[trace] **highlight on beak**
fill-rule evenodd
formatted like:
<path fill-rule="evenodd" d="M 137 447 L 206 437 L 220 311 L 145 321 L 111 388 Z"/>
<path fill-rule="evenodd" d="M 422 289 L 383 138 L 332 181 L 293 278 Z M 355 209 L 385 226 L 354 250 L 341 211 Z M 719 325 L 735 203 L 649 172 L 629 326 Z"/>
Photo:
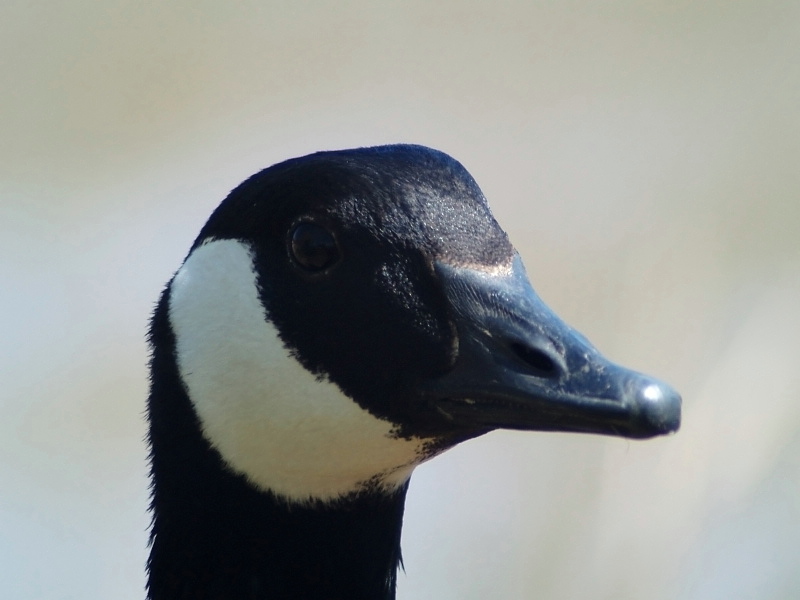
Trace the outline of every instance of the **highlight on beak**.
<path fill-rule="evenodd" d="M 458 351 L 453 369 L 425 385 L 423 394 L 428 404 L 455 429 L 491 430 L 497 428 L 595 433 L 635 438 L 646 438 L 677 431 L 680 425 L 681 399 L 678 393 L 665 383 L 608 361 L 580 334 L 565 323 L 541 301 L 532 288 L 519 255 L 515 255 L 507 272 L 488 272 L 437 262 L 435 267 L 452 309 L 452 316 L 458 335 Z"/>

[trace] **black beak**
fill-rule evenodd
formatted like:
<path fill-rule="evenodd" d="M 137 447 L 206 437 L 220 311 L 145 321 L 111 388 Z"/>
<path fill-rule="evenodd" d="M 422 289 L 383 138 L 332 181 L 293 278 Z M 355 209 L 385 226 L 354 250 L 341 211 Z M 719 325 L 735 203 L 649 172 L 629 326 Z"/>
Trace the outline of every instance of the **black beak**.
<path fill-rule="evenodd" d="M 635 438 L 645 438 L 677 431 L 680 424 L 681 398 L 671 387 L 657 380 L 608 362 L 583 336 L 559 319 L 537 296 L 530 284 L 520 257 L 516 254 L 509 267 L 486 271 L 437 263 L 436 270 L 451 306 L 458 337 L 457 355 L 453 369 L 426 386 L 425 394 L 430 405 L 456 429 L 489 430 L 497 428 L 598 433 Z"/>

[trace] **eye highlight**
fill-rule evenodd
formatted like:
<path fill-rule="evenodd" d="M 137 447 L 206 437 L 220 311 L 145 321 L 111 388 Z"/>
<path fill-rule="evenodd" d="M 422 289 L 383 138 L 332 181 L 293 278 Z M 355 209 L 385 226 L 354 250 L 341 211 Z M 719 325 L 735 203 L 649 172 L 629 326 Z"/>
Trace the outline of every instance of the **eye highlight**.
<path fill-rule="evenodd" d="M 305 270 L 313 272 L 323 271 L 336 263 L 341 258 L 341 253 L 333 234 L 321 225 L 309 222 L 302 222 L 294 226 L 289 237 L 289 252 L 296 263 Z"/>

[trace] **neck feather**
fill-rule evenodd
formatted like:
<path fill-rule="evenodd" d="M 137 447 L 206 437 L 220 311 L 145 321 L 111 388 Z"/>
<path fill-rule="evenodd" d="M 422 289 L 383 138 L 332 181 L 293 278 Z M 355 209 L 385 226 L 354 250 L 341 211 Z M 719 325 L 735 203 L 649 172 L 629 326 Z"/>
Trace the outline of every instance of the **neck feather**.
<path fill-rule="evenodd" d="M 400 537 L 407 484 L 391 494 L 381 491 L 366 491 L 329 503 L 289 504 L 270 493 L 256 489 L 244 477 L 230 471 L 200 433 L 200 426 L 178 374 L 174 354 L 175 342 L 166 317 L 166 302 L 163 297 L 152 323 L 151 340 L 154 349 L 151 365 L 151 394 L 148 402 L 153 483 L 151 553 L 148 563 L 148 596 L 151 600 L 208 599 L 220 600 L 237 599 L 375 600 L 395 598 L 396 570 L 401 561 Z"/>

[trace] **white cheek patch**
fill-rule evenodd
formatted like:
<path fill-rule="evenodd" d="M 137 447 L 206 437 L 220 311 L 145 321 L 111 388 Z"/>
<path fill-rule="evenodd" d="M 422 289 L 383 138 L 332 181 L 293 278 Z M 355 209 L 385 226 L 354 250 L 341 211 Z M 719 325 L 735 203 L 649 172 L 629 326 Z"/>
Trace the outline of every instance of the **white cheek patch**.
<path fill-rule="evenodd" d="M 171 283 L 169 318 L 176 337 L 178 369 L 202 426 L 204 436 L 233 470 L 244 475 L 254 484 L 293 501 L 330 500 L 358 490 L 368 483 L 377 483 L 390 491 L 405 483 L 414 467 L 423 460 L 424 439 L 401 440 L 392 436 L 393 424 L 370 415 L 331 382 L 319 381 L 288 353 L 260 301 L 250 247 L 237 240 L 213 240 L 196 249 L 187 259 Z"/>

